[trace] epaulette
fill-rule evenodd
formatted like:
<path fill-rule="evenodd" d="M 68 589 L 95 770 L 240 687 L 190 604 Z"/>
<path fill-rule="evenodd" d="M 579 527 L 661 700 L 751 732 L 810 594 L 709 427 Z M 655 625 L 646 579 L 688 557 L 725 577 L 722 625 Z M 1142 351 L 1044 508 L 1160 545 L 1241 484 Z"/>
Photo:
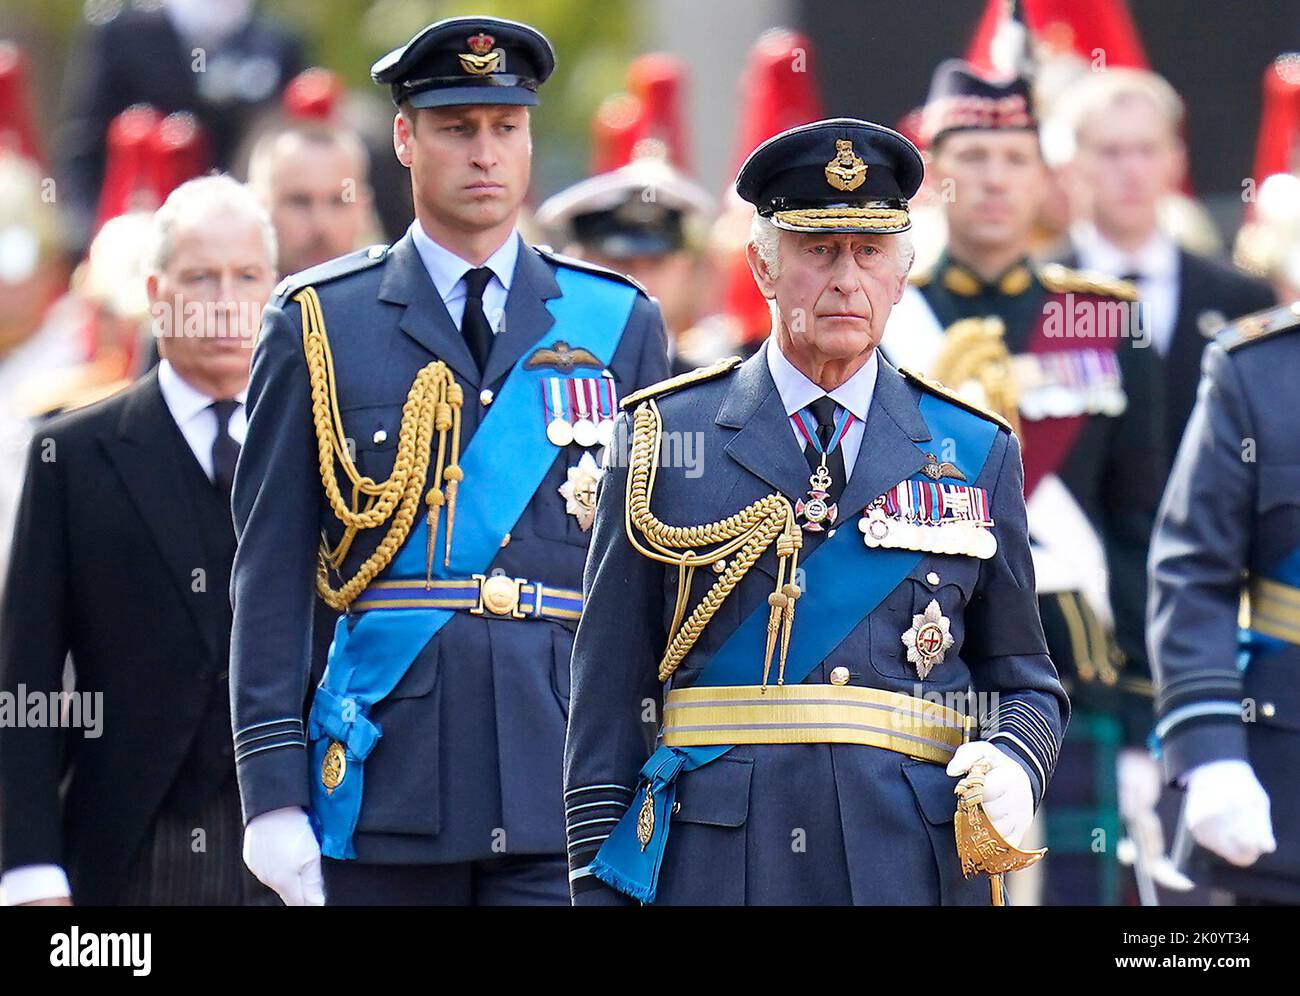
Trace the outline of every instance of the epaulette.
<path fill-rule="evenodd" d="M 730 371 L 742 362 L 742 356 L 731 356 L 713 363 L 661 381 L 636 391 L 622 399 L 621 406 L 624 410 L 628 410 L 646 399 L 663 395 L 697 383 L 712 379 Z"/>
<path fill-rule="evenodd" d="M 1225 325 L 1216 335 L 1215 342 L 1229 352 L 1245 345 L 1263 340 L 1287 331 L 1300 328 L 1300 300 L 1287 305 L 1277 306 L 1239 318 Z"/>
<path fill-rule="evenodd" d="M 934 279 L 934 267 L 932 263 L 931 265 L 916 269 L 910 272 L 907 281 L 910 285 L 918 288 L 927 286 Z"/>
<path fill-rule="evenodd" d="M 272 299 L 278 301 L 287 300 L 293 293 L 307 286 L 317 286 L 375 266 L 386 258 L 390 246 L 378 244 L 336 258 L 284 277 L 273 291 Z"/>
<path fill-rule="evenodd" d="M 637 280 L 630 276 L 589 261 L 555 252 L 549 245 L 532 245 L 531 247 L 540 255 L 558 265 L 587 272 L 614 279 L 632 286 L 647 298 L 651 297 L 649 291 Z"/>
<path fill-rule="evenodd" d="M 938 382 L 925 377 L 906 368 L 898 367 L 899 371 L 909 381 L 922 390 L 941 398 L 959 407 L 996 424 L 1010 432 L 1014 431 L 1011 426 L 1003 417 L 992 411 L 981 407 L 956 394 Z"/>
<path fill-rule="evenodd" d="M 1038 268 L 1037 275 L 1040 281 L 1047 290 L 1054 293 L 1085 293 L 1111 297 L 1130 302 L 1139 300 L 1139 292 L 1134 284 L 1093 271 L 1071 269 L 1058 263 L 1047 263 Z"/>

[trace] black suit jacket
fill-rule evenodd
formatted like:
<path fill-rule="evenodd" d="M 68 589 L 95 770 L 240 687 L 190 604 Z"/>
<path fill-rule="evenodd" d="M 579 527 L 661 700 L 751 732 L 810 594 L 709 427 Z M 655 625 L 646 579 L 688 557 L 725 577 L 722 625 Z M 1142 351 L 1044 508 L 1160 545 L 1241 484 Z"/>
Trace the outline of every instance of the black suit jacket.
<path fill-rule="evenodd" d="M 1177 315 L 1169 349 L 1162 362 L 1164 385 L 1166 458 L 1160 477 L 1162 483 L 1167 476 L 1194 404 L 1201 373 L 1202 352 L 1209 339 L 1226 321 L 1266 308 L 1276 303 L 1273 291 L 1266 282 L 1247 275 L 1227 264 L 1179 248 L 1179 289 Z M 1079 267 L 1078 255 L 1072 250 L 1060 259 L 1065 266 Z"/>
<path fill-rule="evenodd" d="M 228 725 L 229 602 L 220 578 L 230 570 L 202 539 L 222 509 L 219 501 L 195 502 L 196 486 L 211 487 L 167 409 L 154 371 L 119 396 L 47 423 L 33 438 L 0 620 L 0 688 L 9 693 L 60 690 L 66 656 L 72 654 L 78 692 L 102 693 L 100 736 L 91 739 L 74 729 L 0 727 L 0 858 L 3 868 L 52 862 L 66 868 L 77 903 L 113 903 L 131 863 L 196 741 L 212 728 L 212 709 L 222 707 Z M 228 726 L 214 762 L 234 769 Z"/>

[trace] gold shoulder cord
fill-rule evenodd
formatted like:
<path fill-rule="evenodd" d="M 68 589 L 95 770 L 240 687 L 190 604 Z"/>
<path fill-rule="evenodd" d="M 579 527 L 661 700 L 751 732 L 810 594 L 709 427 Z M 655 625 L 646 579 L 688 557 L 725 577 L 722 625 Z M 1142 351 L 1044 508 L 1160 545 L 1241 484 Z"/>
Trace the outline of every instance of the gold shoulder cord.
<path fill-rule="evenodd" d="M 409 535 L 427 479 L 434 431 L 439 435 L 433 485 L 424 496 L 428 521 L 426 584 L 431 582 L 435 539 L 442 506 L 447 505 L 448 524 L 443 563 L 449 563 L 457 492 L 463 473 L 459 465 L 459 434 L 463 391 L 442 361 L 431 362 L 419 371 L 404 402 L 393 471 L 382 484 L 360 474 L 346 447 L 346 435 L 339 410 L 333 363 L 319 297 L 311 286 L 294 295 L 302 310 L 304 352 L 310 377 L 313 421 L 318 445 L 320 475 L 329 504 L 346 531 L 337 546 L 331 548 L 322 535 L 316 582 L 317 593 L 328 606 L 343 611 L 389 563 Z M 339 571 L 359 530 L 387 524 L 389 528 L 376 549 L 338 590 L 330 587 L 329 570 Z M 351 504 L 345 503 L 335 468 L 336 461 L 351 482 Z"/>
<path fill-rule="evenodd" d="M 686 527 L 670 526 L 657 519 L 650 508 L 660 454 L 663 421 L 653 398 L 635 409 L 625 514 L 625 530 L 635 550 L 650 558 L 679 568 L 676 603 L 668 643 L 658 671 L 659 680 L 668 681 L 726 597 L 775 540 L 778 559 L 776 590 L 767 598 L 770 607 L 762 684 L 766 687 L 778 634 L 780 638 L 778 685 L 783 683 L 795 603 L 801 592 L 794 582 L 802 536 L 789 501 L 783 495 L 773 493 L 721 521 Z M 683 623 L 695 568 L 731 558 L 716 582 Z M 700 547 L 709 545 L 713 548 L 697 552 Z"/>
<path fill-rule="evenodd" d="M 1019 409 L 1019 395 L 1012 367 L 1012 358 L 1005 341 L 1005 326 L 999 317 L 963 319 L 945 329 L 943 344 L 930 372 L 932 379 L 955 390 L 972 380 L 978 382 L 983 394 L 983 405 L 999 415 L 1011 430 L 1020 436 Z"/>

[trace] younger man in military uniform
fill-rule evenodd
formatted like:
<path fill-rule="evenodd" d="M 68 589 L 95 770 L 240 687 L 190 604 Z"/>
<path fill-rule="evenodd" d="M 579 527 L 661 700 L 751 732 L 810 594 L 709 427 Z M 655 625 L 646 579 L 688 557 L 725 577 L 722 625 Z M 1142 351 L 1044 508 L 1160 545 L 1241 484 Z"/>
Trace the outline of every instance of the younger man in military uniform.
<path fill-rule="evenodd" d="M 1126 743 L 1141 751 L 1152 720 L 1143 628 L 1146 551 L 1161 486 L 1163 416 L 1157 357 L 1148 340 L 1137 338 L 1136 295 L 1130 285 L 1054 265 L 1034 266 L 1027 257 L 1033 224 L 1048 187 L 1027 79 L 989 80 L 960 60 L 949 60 L 936 71 L 921 127 L 929 147 L 932 186 L 938 192 L 948 225 L 948 246 L 932 271 L 917 275 L 893 315 L 882 347 L 892 361 L 935 378 L 977 402 L 990 405 L 1012 422 L 1023 445 L 1028 524 L 1043 623 L 1051 653 L 1076 703 L 1074 722 L 1044 826 L 1054 855 L 1045 863 L 1048 901 L 1113 904 L 1119 900 L 1120 878 L 1113 845 L 1122 836 L 1115 809 L 1115 777 L 1119 749 Z M 1110 843 L 1099 859 L 1095 851 L 1098 827 Z"/>
<path fill-rule="evenodd" d="M 287 279 L 267 310 L 249 392 L 250 423 L 233 495 L 240 545 L 232 582 L 235 616 L 231 674 L 236 753 L 246 821 L 245 858 L 257 875 L 290 903 L 321 902 L 337 903 L 547 903 L 566 899 L 560 778 L 572 631 L 583 606 L 579 585 L 599 468 L 593 452 L 612 432 L 616 398 L 666 375 L 665 343 L 658 308 L 623 277 L 525 245 L 515 228 L 530 169 L 529 107 L 554 66 L 552 47 L 534 28 L 495 18 L 467 17 L 437 22 L 373 66 L 372 77 L 393 90 L 395 154 L 410 169 L 417 220 L 398 243 L 341 258 Z M 305 725 L 312 603 L 317 597 L 344 613 Z"/>
<path fill-rule="evenodd" d="M 748 255 L 756 280 L 773 307 L 772 337 L 757 354 L 677 377 L 627 399 L 602 490 L 584 584 L 588 604 L 576 638 L 565 779 L 571 877 L 576 904 L 636 900 L 692 904 L 989 903 L 989 883 L 962 875 L 987 864 L 959 860 L 958 841 L 969 843 L 970 813 L 956 813 L 955 777 L 983 785 L 982 819 L 1011 866 L 1034 857 L 1015 851 L 1049 780 L 1068 708 L 1046 649 L 1037 613 L 1027 541 L 1018 443 L 1002 423 L 891 367 L 875 350 L 911 263 L 907 202 L 922 181 L 922 160 L 909 141 L 887 128 L 854 119 L 831 119 L 784 132 L 757 148 L 739 172 L 736 191 L 759 210 Z M 700 440 L 702 475 L 674 463 L 671 443 L 685 435 Z M 661 708 L 662 730 L 653 754 L 642 739 L 642 717 Z"/>
<path fill-rule="evenodd" d="M 1156 682 L 1157 734 L 1168 781 L 1186 787 L 1180 857 L 1197 883 L 1227 890 L 1248 901 L 1300 902 L 1300 794 L 1295 775 L 1300 754 L 1300 544 L 1300 416 L 1285 402 L 1300 393 L 1300 306 L 1299 302 L 1240 319 L 1225 328 L 1205 351 L 1202 383 L 1160 510 L 1151 550 L 1150 645 Z M 1244 594 L 1246 627 L 1238 629 Z"/>

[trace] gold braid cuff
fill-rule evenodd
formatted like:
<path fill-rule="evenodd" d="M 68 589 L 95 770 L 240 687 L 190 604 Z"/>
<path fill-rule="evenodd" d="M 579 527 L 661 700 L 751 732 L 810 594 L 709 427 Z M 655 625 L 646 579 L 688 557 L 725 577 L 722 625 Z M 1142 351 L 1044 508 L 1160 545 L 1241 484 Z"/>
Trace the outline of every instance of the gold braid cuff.
<path fill-rule="evenodd" d="M 768 597 L 769 615 L 762 684 L 766 687 L 774 651 L 780 638 L 778 683 L 782 685 L 796 600 L 801 592 L 794 582 L 802 536 L 789 501 L 781 494 L 772 493 L 723 520 L 692 526 L 671 526 L 656 518 L 650 507 L 660 455 L 663 425 L 656 401 L 650 399 L 635 410 L 625 510 L 625 529 L 632 546 L 642 555 L 678 568 L 677 598 L 667 643 L 658 671 L 659 680 L 668 681 L 723 602 L 763 553 L 775 542 L 779 566 L 775 591 Z M 695 568 L 727 560 L 716 582 L 687 617 L 686 610 Z"/>
<path fill-rule="evenodd" d="M 431 579 L 435 539 L 442 506 L 447 505 L 448 521 L 444 564 L 449 561 L 457 491 L 464 474 L 459 465 L 459 432 L 463 391 L 442 361 L 431 362 L 419 371 L 404 403 L 392 473 L 382 484 L 360 474 L 351 456 L 339 408 L 333 362 L 320 301 L 315 289 L 307 286 L 293 297 L 301 306 L 304 352 L 310 378 L 313 422 L 317 441 L 320 478 L 332 511 L 345 528 L 340 542 L 332 548 L 322 537 L 316 580 L 317 593 L 328 606 L 343 611 L 390 563 L 410 533 L 428 477 L 434 432 L 439 440 L 432 485 L 424 496 L 428 523 L 426 583 Z M 337 590 L 330 585 L 329 571 L 339 571 L 359 530 L 375 528 L 388 523 L 388 529 L 376 549 Z M 350 501 L 344 499 L 335 465 L 342 468 L 350 483 Z"/>
<path fill-rule="evenodd" d="M 911 225 L 908 210 L 892 208 L 846 207 L 796 209 L 774 212 L 775 221 L 800 228 L 817 230 L 850 227 L 875 232 L 888 233 L 906 230 Z"/>

